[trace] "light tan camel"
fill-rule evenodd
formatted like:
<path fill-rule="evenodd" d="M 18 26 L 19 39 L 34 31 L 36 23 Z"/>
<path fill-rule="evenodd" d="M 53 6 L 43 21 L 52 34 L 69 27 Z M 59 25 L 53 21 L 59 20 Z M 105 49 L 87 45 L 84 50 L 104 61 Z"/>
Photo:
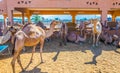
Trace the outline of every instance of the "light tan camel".
<path fill-rule="evenodd" d="M 91 19 L 90 22 L 90 24 L 85 27 L 87 28 L 91 28 L 92 32 L 93 40 L 93 47 L 96 46 L 98 46 L 99 37 L 102 31 L 102 26 L 100 22 L 96 19 Z"/>
<path fill-rule="evenodd" d="M 14 50 L 13 54 L 14 52 L 13 58 L 11 62 L 12 67 L 13 71 L 13 73 L 15 73 L 15 62 L 17 58 L 17 61 L 20 66 L 22 70 L 24 70 L 21 63 L 20 58 L 20 53 L 24 46 L 33 46 L 32 54 L 30 62 L 31 60 L 31 63 L 33 58 L 33 54 L 35 51 L 36 46 L 39 42 L 40 44 L 40 51 L 41 63 L 43 63 L 42 55 L 42 51 L 44 43 L 45 38 L 46 38 L 50 37 L 53 33 L 55 25 L 59 24 L 61 22 L 57 21 L 52 21 L 52 23 L 50 25 L 50 30 L 46 32 L 42 29 L 42 28 L 32 24 L 27 24 L 27 25 L 23 27 L 23 29 L 16 32 L 13 38 L 14 40 L 14 49 L 12 50 Z"/>

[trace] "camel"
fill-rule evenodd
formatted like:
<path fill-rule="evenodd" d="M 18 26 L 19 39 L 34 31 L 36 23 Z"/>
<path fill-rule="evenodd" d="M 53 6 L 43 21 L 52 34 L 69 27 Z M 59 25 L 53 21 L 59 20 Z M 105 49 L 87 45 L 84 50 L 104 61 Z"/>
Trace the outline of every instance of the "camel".
<path fill-rule="evenodd" d="M 63 42 L 65 46 L 67 41 L 68 28 L 66 24 L 62 22 L 62 25 L 60 31 L 60 39 L 61 37 L 60 43 L 60 45 L 61 47 Z"/>
<path fill-rule="evenodd" d="M 84 37 L 79 36 L 79 34 L 76 32 L 76 30 L 70 30 L 71 28 L 68 28 L 68 25 L 65 24 L 63 23 L 62 23 L 62 27 L 60 32 L 62 33 L 60 34 L 62 38 L 63 41 L 65 40 L 67 41 L 67 40 L 71 42 L 75 42 L 75 43 L 78 43 L 79 41 L 84 42 L 86 40 L 86 35 L 84 35 Z M 83 24 L 81 24 L 82 25 L 82 27 L 80 27 L 79 29 L 83 28 L 84 25 Z M 66 43 L 65 41 L 64 43 Z M 83 32 L 83 30 L 82 31 Z M 66 39 L 68 39 L 66 40 Z M 82 34 L 81 34 L 82 35 Z"/>
<path fill-rule="evenodd" d="M 13 71 L 13 73 L 15 73 L 15 62 L 17 58 L 17 61 L 20 66 L 22 70 L 23 72 L 24 70 L 21 63 L 20 58 L 20 53 L 24 46 L 33 46 L 32 54 L 30 62 L 31 61 L 32 62 L 34 52 L 35 52 L 36 45 L 39 43 L 40 43 L 40 51 L 41 63 L 43 63 L 42 55 L 42 51 L 44 44 L 45 37 L 46 38 L 50 37 L 53 33 L 55 25 L 59 24 L 61 22 L 57 21 L 55 21 L 55 20 L 51 22 L 50 26 L 50 30 L 45 32 L 42 28 L 32 24 L 28 24 L 23 27 L 22 30 L 17 31 L 14 35 L 13 39 L 15 40 L 11 42 L 14 43 L 13 56 L 13 58 L 11 62 L 12 67 Z M 7 31 L 10 33 L 10 31 L 12 36 L 12 31 L 10 30 Z M 12 29 L 13 31 L 13 26 Z"/>
<path fill-rule="evenodd" d="M 102 31 L 102 32 L 100 36 L 100 40 L 101 38 L 102 42 L 103 40 L 105 45 L 109 43 L 110 44 L 111 44 L 113 40 L 111 35 L 109 33 Z"/>
<path fill-rule="evenodd" d="M 15 30 L 19 30 L 23 28 L 25 26 L 22 24 L 16 23 L 15 22 L 12 26 Z M 3 29 L 3 35 L 5 35 L 8 30 L 9 30 L 11 26 L 9 26 L 8 24 L 7 27 Z"/>
<path fill-rule="evenodd" d="M 68 33 L 67 40 L 73 42 L 77 43 L 80 42 L 85 42 L 86 40 L 87 33 L 85 31 L 84 34 L 81 35 L 85 35 L 83 37 L 78 34 L 74 31 L 72 31 Z"/>
<path fill-rule="evenodd" d="M 115 33 L 116 29 L 114 32 L 114 30 L 110 30 L 110 27 L 106 26 L 108 25 L 103 25 L 102 34 L 101 32 L 100 38 L 103 42 L 104 40 L 105 45 L 108 43 L 115 46 L 119 46 L 120 45 L 119 42 L 120 38 L 119 40 L 119 34 L 117 34 Z M 119 27 L 119 23 L 116 28 L 118 29 Z M 118 32 L 119 31 L 117 31 L 117 32 Z"/>
<path fill-rule="evenodd" d="M 102 31 L 102 26 L 100 22 L 96 19 L 92 19 L 92 21 L 91 19 L 89 23 L 89 21 L 87 22 L 82 22 L 80 26 L 79 27 L 81 34 L 82 36 L 84 31 L 84 37 L 79 36 L 77 33 L 73 32 L 68 33 L 68 37 L 66 38 L 70 41 L 74 41 L 72 42 L 78 43 L 79 41 L 84 42 L 86 40 L 87 34 L 91 34 L 92 32 L 91 38 L 93 35 L 93 48 L 96 44 L 97 47 L 98 43 L 97 45 L 99 38 L 99 37 Z M 97 37 L 97 38 L 96 39 L 96 37 Z"/>
<path fill-rule="evenodd" d="M 50 40 L 56 39 L 60 38 L 60 31 L 54 31 L 53 34 L 49 39 Z"/>
<path fill-rule="evenodd" d="M 103 27 L 102 30 L 100 37 L 100 40 L 104 42 L 105 45 L 109 43 L 110 45 L 112 43 L 113 39 L 109 32 L 110 28 L 105 25 L 101 26 Z"/>
<path fill-rule="evenodd" d="M 93 47 L 96 46 L 98 46 L 99 37 L 102 31 L 102 26 L 100 22 L 96 19 L 91 19 L 90 22 L 90 24 L 86 25 L 86 29 L 89 28 L 91 28 L 93 39 Z"/>

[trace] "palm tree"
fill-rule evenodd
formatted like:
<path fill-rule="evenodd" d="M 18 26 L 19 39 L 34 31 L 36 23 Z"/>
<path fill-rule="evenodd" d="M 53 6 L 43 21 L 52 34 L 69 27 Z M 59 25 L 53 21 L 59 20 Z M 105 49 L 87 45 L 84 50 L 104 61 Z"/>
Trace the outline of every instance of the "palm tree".
<path fill-rule="evenodd" d="M 33 19 L 35 23 L 39 23 L 37 22 L 42 21 L 43 18 L 41 16 L 37 15 L 33 15 Z"/>

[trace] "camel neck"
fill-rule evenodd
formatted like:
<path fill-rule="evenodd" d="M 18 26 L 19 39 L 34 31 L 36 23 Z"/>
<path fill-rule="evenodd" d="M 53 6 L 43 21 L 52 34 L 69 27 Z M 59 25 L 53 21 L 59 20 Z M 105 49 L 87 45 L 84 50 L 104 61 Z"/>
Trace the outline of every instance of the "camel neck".
<path fill-rule="evenodd" d="M 46 38 L 48 38 L 53 34 L 55 25 L 50 25 L 50 31 L 49 29 L 46 33 Z"/>
<path fill-rule="evenodd" d="M 4 44 L 5 43 L 11 38 L 12 34 L 9 30 L 5 35 L 0 37 L 0 44 Z"/>
<path fill-rule="evenodd" d="M 87 38 L 87 34 L 85 32 L 84 37 L 85 40 Z"/>
<path fill-rule="evenodd" d="M 94 33 L 98 32 L 97 31 L 97 27 L 96 29 L 97 24 L 95 22 L 94 24 Z"/>
<path fill-rule="evenodd" d="M 51 23 L 50 27 L 50 31 L 53 31 L 55 26 L 56 25 L 52 25 Z"/>

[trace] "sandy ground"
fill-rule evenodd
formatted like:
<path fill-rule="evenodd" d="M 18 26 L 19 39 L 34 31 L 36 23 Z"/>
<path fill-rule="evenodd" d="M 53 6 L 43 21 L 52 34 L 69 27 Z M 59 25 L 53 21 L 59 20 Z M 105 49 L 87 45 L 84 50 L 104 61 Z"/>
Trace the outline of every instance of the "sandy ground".
<path fill-rule="evenodd" d="M 32 49 L 27 47 L 26 52 L 23 52 L 21 55 L 21 61 L 23 66 L 26 70 L 25 72 L 21 72 L 21 69 L 17 62 L 15 67 L 16 73 L 120 73 L 120 50 L 118 47 L 116 50 L 116 48 L 109 45 L 105 46 L 105 45 L 101 43 L 99 47 L 93 48 L 92 48 L 90 43 L 78 44 L 68 43 L 67 46 L 64 46 L 60 47 L 58 41 L 59 40 L 55 40 L 50 42 L 45 42 L 44 48 L 43 51 L 43 58 L 45 62 L 46 63 L 40 64 L 40 60 L 39 47 L 36 48 L 36 52 L 35 52 L 33 61 L 30 65 L 29 63 L 31 55 L 31 53 Z M 4 55 L 0 56 L 0 73 L 12 73 L 12 68 L 10 63 L 12 59 L 12 56 L 2 56 Z"/>

